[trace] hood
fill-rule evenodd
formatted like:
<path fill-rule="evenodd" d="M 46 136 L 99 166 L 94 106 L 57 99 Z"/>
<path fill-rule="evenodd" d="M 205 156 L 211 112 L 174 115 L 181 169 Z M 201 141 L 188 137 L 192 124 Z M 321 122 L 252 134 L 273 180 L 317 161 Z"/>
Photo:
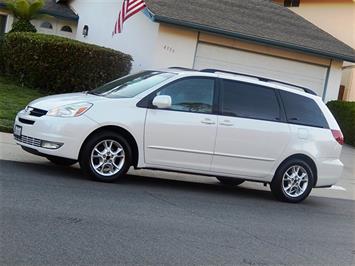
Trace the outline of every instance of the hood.
<path fill-rule="evenodd" d="M 35 100 L 28 104 L 28 106 L 44 110 L 48 110 L 47 111 L 51 109 L 69 104 L 81 102 L 87 102 L 92 103 L 106 99 L 103 97 L 94 95 L 85 93 L 86 92 L 81 92 L 77 93 L 71 93 L 55 95 L 40 98 Z"/>

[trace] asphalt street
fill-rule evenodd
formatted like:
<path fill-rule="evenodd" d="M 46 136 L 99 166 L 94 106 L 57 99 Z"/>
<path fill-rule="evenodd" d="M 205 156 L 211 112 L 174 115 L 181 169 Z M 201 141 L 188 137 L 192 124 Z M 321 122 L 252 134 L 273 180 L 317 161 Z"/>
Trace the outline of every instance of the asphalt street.
<path fill-rule="evenodd" d="M 169 174 L 132 171 L 124 180 L 113 184 L 98 183 L 86 179 L 77 167 L 57 167 L 42 159 L 26 160 L 7 160 L 0 157 L 0 265 L 193 265 L 355 265 L 355 200 L 313 196 L 301 204 L 289 204 L 276 201 L 269 191 L 256 189 L 245 186 L 233 188 L 223 186 L 210 177 L 205 183 L 199 179 L 190 180 Z"/>

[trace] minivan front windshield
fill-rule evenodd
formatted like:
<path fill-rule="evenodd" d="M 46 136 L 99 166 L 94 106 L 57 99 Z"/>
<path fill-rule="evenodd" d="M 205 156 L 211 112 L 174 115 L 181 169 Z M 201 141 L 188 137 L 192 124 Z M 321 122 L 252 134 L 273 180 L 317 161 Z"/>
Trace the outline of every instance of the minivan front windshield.
<path fill-rule="evenodd" d="M 88 92 L 90 94 L 102 96 L 110 98 L 129 98 L 134 97 L 139 94 L 163 82 L 177 74 L 167 72 L 157 71 L 145 71 L 139 73 L 127 76 L 113 81 L 108 83 Z"/>

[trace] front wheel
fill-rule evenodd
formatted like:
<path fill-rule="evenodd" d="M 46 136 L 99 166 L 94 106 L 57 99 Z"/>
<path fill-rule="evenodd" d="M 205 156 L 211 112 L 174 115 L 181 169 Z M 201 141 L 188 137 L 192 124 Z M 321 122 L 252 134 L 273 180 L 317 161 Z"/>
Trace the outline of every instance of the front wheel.
<path fill-rule="evenodd" d="M 270 185 L 272 192 L 277 199 L 281 201 L 293 203 L 297 203 L 302 201 L 306 199 L 309 195 L 314 185 L 314 174 L 311 168 L 308 163 L 302 160 L 294 159 L 287 162 L 280 166 L 275 175 L 273 180 Z"/>
<path fill-rule="evenodd" d="M 95 180 L 105 182 L 113 182 L 125 175 L 131 165 L 132 152 L 129 144 L 124 137 L 114 132 L 106 131 L 93 136 L 84 145 L 81 152 L 79 161 L 82 171 Z"/>

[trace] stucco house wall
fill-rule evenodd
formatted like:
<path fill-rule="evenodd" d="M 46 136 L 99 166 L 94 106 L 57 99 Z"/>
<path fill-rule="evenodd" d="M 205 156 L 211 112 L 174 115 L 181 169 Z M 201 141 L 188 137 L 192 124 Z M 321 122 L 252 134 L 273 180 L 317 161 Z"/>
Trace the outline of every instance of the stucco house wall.
<path fill-rule="evenodd" d="M 61 20 L 54 17 L 48 17 L 48 18 L 37 20 L 32 20 L 31 22 L 36 28 L 39 33 L 43 33 L 47 34 L 60 36 L 75 39 L 77 31 L 77 22 L 70 21 L 66 20 Z M 44 22 L 50 23 L 52 25 L 52 29 L 46 28 L 42 26 Z M 61 29 L 65 26 L 69 26 L 72 30 L 72 32 L 66 32 Z"/>
<path fill-rule="evenodd" d="M 31 20 L 31 22 L 35 27 L 39 33 L 43 33 L 47 34 L 56 35 L 69 38 L 75 38 L 77 30 L 77 21 L 70 20 L 66 19 L 62 19 L 54 16 L 49 16 L 49 15 L 45 17 L 41 19 L 39 19 Z M 0 15 L 4 15 L 7 16 L 6 24 L 5 29 L 5 33 L 9 32 L 15 19 L 12 14 L 11 14 L 5 9 L 4 8 L 0 8 Z M 45 28 L 41 27 L 41 26 L 43 22 L 48 22 L 52 25 L 52 29 Z M 64 27 L 62 26 L 69 26 L 72 30 L 72 32 L 67 32 L 60 30 Z"/>
<path fill-rule="evenodd" d="M 351 47 L 355 49 L 355 0 L 301 0 L 299 7 L 289 7 L 292 11 L 306 19 Z M 355 84 L 354 80 L 355 74 L 355 64 L 347 62 L 344 62 L 341 83 L 345 88 L 343 100 L 355 101 Z M 274 0 L 279 3 L 283 5 L 283 0 Z"/>
<path fill-rule="evenodd" d="M 159 24 L 151 22 L 149 18 L 141 12 L 133 16 L 124 23 L 123 33 L 118 35 L 112 36 L 112 32 L 121 6 L 121 1 L 98 1 L 76 0 L 71 3 L 72 9 L 81 16 L 78 23 L 78 30 L 76 36 L 77 40 L 103 46 L 121 51 L 132 55 L 134 59 L 133 66 L 133 71 L 136 72 L 140 70 L 152 67 L 152 62 L 154 57 L 154 53 L 159 30 Z M 89 28 L 89 32 L 87 37 L 83 37 L 82 30 L 86 24 Z"/>
<path fill-rule="evenodd" d="M 355 2 L 352 0 L 301 0 L 299 7 L 291 7 L 290 9 L 297 14 L 305 18 L 314 24 L 350 46 L 354 48 L 355 42 Z"/>
<path fill-rule="evenodd" d="M 152 67 L 163 68 L 175 66 L 190 68 L 193 68 L 194 60 L 198 38 L 198 32 L 183 28 L 179 27 L 175 27 L 163 24 L 159 24 L 159 33 L 157 37 L 155 47 L 154 54 L 154 58 L 151 64 Z"/>

